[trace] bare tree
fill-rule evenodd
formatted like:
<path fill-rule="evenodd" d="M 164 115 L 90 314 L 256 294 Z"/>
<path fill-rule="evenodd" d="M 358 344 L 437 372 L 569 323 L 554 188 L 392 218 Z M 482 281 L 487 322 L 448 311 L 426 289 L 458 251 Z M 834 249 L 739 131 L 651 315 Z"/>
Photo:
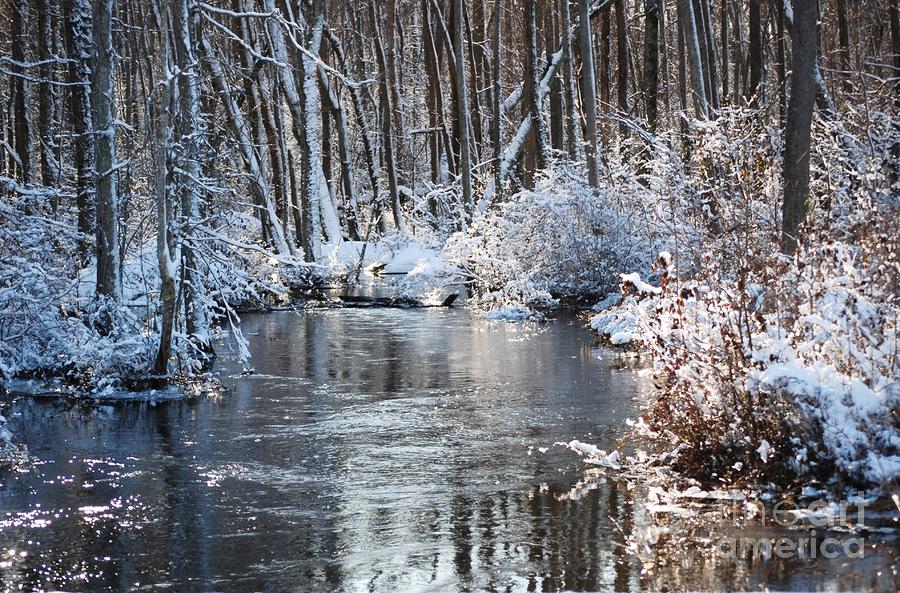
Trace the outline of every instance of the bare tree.
<path fill-rule="evenodd" d="M 81 263 L 86 264 L 91 254 L 87 237 L 95 234 L 96 218 L 94 196 L 94 141 L 90 78 L 91 74 L 90 65 L 93 40 L 91 9 L 87 0 L 64 0 L 66 49 L 68 56 L 69 109 L 72 120 L 73 148 L 73 163 L 76 175 L 75 189 L 78 214 L 79 248 Z"/>
<path fill-rule="evenodd" d="M 559 0 L 561 27 L 564 40 L 563 45 L 564 51 L 563 76 L 564 80 L 566 133 L 567 142 L 566 147 L 569 158 L 574 161 L 578 159 L 579 151 L 578 124 L 576 118 L 576 89 L 574 81 L 575 75 L 573 52 L 574 39 L 570 13 L 570 0 Z"/>
<path fill-rule="evenodd" d="M 26 75 L 24 66 L 30 57 L 27 26 L 30 21 L 30 8 L 27 0 L 16 0 L 12 7 L 13 18 L 12 29 L 12 88 L 14 121 L 13 128 L 17 158 L 21 179 L 28 184 L 35 182 L 33 151 L 34 145 L 34 134 L 33 117 L 30 88 L 30 77 Z"/>
<path fill-rule="evenodd" d="M 679 16 L 687 60 L 690 72 L 692 100 L 696 117 L 706 119 L 709 115 L 709 110 L 705 85 L 705 78 L 703 74 L 703 61 L 698 38 L 698 29 L 693 7 L 691 0 L 678 0 Z"/>
<path fill-rule="evenodd" d="M 625 0 L 615 0 L 616 37 L 617 55 L 617 103 L 618 109 L 622 115 L 626 116 L 630 114 L 628 83 L 629 62 L 627 18 Z M 627 127 L 623 123 L 620 127 L 620 134 L 623 138 L 627 133 Z"/>
<path fill-rule="evenodd" d="M 503 116 L 501 110 L 501 98 L 503 90 L 502 79 L 502 67 L 501 62 L 502 56 L 501 31 L 502 5 L 501 0 L 494 0 L 492 27 L 493 27 L 492 44 L 493 71 L 492 76 L 493 80 L 492 137 L 494 164 L 494 194 L 495 200 L 501 196 L 503 183 L 501 166 L 503 151 L 502 145 L 503 123 Z"/>
<path fill-rule="evenodd" d="M 597 137 L 596 105 L 593 54 L 588 0 L 579 0 L 579 11 L 580 17 L 579 26 L 580 48 L 582 63 L 581 87 L 582 93 L 582 107 L 585 119 L 586 161 L 589 183 L 593 189 L 599 187 L 599 177 L 597 157 L 598 144 Z"/>
<path fill-rule="evenodd" d="M 391 87 L 392 76 L 390 74 L 386 54 L 381 37 L 381 23 L 376 10 L 376 3 L 372 2 L 369 6 L 371 22 L 376 48 L 376 55 L 381 73 L 380 96 L 382 111 L 382 128 L 384 159 L 387 172 L 390 195 L 391 207 L 395 226 L 402 234 L 405 230 L 400 201 L 395 156 L 395 151 L 393 131 L 393 116 L 395 112 Z"/>
<path fill-rule="evenodd" d="M 470 127 L 468 104 L 468 87 L 465 74 L 466 51 L 465 53 L 463 30 L 464 26 L 463 0 L 451 0 L 453 4 L 454 15 L 453 40 L 453 46 L 455 50 L 456 93 L 457 97 L 456 112 L 460 131 L 459 135 L 460 155 L 459 167 L 462 183 L 462 198 L 464 206 L 470 210 L 474 205 L 472 186 L 472 163 L 469 131 Z"/>
<path fill-rule="evenodd" d="M 659 0 L 644 0 L 644 10 L 645 32 L 643 60 L 643 78 L 642 91 L 644 96 L 645 110 L 649 130 L 655 131 L 658 113 L 659 57 L 659 22 L 660 4 Z"/>
<path fill-rule="evenodd" d="M 747 101 L 759 102 L 763 89 L 763 54 L 762 33 L 761 0 L 749 0 L 749 61 L 750 65 L 749 86 L 746 92 Z"/>
<path fill-rule="evenodd" d="M 543 117 L 541 107 L 541 100 L 537 89 L 540 83 L 537 70 L 537 31 L 536 0 L 525 0 L 525 54 L 526 70 L 523 90 L 524 94 L 523 112 L 531 118 L 531 133 L 525 155 L 525 161 L 524 182 L 527 187 L 534 187 L 534 181 L 535 171 L 544 169 L 546 165 L 546 151 L 544 135 Z"/>
<path fill-rule="evenodd" d="M 811 124 L 817 89 L 816 0 L 794 0 L 793 12 L 791 89 L 785 133 L 784 176 L 784 196 L 782 212 L 782 249 L 789 255 L 795 251 L 801 239 L 800 228 L 808 211 L 808 201 L 810 168 Z"/>
<path fill-rule="evenodd" d="M 94 149 L 96 196 L 97 264 L 96 294 L 115 299 L 121 298 L 121 276 L 119 246 L 119 216 L 117 183 L 115 98 L 113 77 L 115 52 L 112 32 L 113 0 L 95 0 L 93 7 L 93 34 L 94 46 L 92 64 L 92 101 L 95 138 Z"/>
<path fill-rule="evenodd" d="M 52 84 L 52 66 L 55 62 L 53 48 L 54 33 L 51 20 L 53 14 L 50 4 L 50 0 L 36 0 L 36 10 L 39 32 L 38 55 L 40 66 L 39 70 L 40 80 L 38 99 L 38 124 L 41 149 L 41 162 L 42 184 L 46 187 L 56 187 L 59 181 L 60 171 L 56 156 L 57 151 L 55 122 L 56 114 L 56 85 Z"/>
<path fill-rule="evenodd" d="M 170 67 L 169 34 L 170 15 L 167 1 L 161 15 L 159 73 L 154 89 L 153 116 L 150 121 L 154 129 L 154 154 L 153 189 L 156 201 L 157 227 L 156 240 L 160 282 L 160 338 L 153 370 L 158 375 L 168 375 L 169 363 L 178 305 L 176 280 L 181 258 L 174 230 L 175 222 L 174 209 L 169 190 L 169 153 L 172 142 L 171 112 L 173 108 L 173 77 Z"/>

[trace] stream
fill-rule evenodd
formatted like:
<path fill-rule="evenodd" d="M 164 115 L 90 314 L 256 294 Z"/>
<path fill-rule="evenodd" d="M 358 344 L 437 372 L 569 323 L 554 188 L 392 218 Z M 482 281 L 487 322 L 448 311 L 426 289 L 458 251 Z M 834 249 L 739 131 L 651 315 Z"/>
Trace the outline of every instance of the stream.
<path fill-rule="evenodd" d="M 666 589 L 897 590 L 896 530 L 867 538 L 864 559 L 718 557 L 661 529 L 647 506 L 647 488 L 608 475 L 585 484 L 585 463 L 555 442 L 575 439 L 616 450 L 649 387 L 634 363 L 594 345 L 581 320 L 569 315 L 545 324 L 486 321 L 462 309 L 344 308 L 245 315 L 243 324 L 255 371 L 248 374 L 226 344 L 220 344 L 216 368 L 224 388 L 222 393 L 188 400 L 93 403 L 61 398 L 10 397 L 6 401 L 10 426 L 37 462 L 23 472 L 0 472 L 0 590 L 157 591 L 435 591 L 662 590 Z M 779 537 L 777 526 L 754 527 L 768 537 Z"/>

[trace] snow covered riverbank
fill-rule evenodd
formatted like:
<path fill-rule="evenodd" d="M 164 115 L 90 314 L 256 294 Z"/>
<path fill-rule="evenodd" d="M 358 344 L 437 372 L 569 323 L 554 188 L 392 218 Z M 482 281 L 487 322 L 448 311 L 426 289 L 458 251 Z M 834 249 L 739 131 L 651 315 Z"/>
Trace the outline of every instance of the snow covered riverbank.
<path fill-rule="evenodd" d="M 857 488 L 888 495 L 896 494 L 900 473 L 900 368 L 897 333 L 900 305 L 896 300 L 898 247 L 888 228 L 896 228 L 898 211 L 890 206 L 881 212 L 874 235 L 851 224 L 848 238 L 811 246 L 787 263 L 772 261 L 734 279 L 717 268 L 702 269 L 685 279 L 676 278 L 675 267 L 667 267 L 660 287 L 645 283 L 635 274 L 622 275 L 623 296 L 613 295 L 599 304 L 590 326 L 605 341 L 615 346 L 636 345 L 650 355 L 657 394 L 643 413 L 655 439 L 679 451 L 675 465 L 705 484 L 754 484 L 776 488 L 813 482 L 835 491 Z"/>

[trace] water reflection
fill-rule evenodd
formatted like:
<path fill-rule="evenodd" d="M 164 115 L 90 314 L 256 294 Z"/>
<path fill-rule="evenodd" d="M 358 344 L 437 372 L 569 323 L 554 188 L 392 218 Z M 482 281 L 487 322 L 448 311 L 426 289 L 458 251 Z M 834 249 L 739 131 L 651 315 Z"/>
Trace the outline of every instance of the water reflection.
<path fill-rule="evenodd" d="M 0 551 L 0 586 L 5 590 L 61 588 L 83 590 L 311 590 L 587 590 L 776 588 L 883 588 L 888 578 L 872 576 L 892 562 L 883 542 L 863 563 L 850 568 L 823 562 L 721 562 L 678 544 L 652 551 L 653 565 L 630 545 L 630 536 L 654 522 L 645 510 L 643 489 L 605 478 L 573 497 L 569 491 L 584 473 L 572 456 L 554 447 L 541 454 L 537 448 L 571 437 L 613 448 L 643 386 L 634 371 L 617 371 L 591 348 L 589 335 L 570 319 L 540 326 L 473 320 L 461 311 L 368 309 L 279 313 L 250 317 L 246 323 L 256 374 L 244 376 L 237 362 L 226 356 L 220 366 L 231 393 L 222 399 L 101 406 L 21 399 L 10 404 L 13 423 L 41 464 L 28 473 L 0 475 Z"/>

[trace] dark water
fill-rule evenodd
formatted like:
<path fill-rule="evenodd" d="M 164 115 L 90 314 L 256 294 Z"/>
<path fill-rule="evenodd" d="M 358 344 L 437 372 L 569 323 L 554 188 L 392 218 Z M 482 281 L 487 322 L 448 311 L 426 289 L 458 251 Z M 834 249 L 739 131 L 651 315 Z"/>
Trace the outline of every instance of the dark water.
<path fill-rule="evenodd" d="M 249 316 L 244 322 L 257 374 L 242 377 L 235 357 L 225 354 L 218 365 L 228 393 L 192 401 L 134 402 L 114 406 L 19 398 L 8 403 L 7 415 L 39 464 L 26 473 L 0 473 L 0 590 L 181 591 L 357 591 L 735 589 L 896 589 L 895 537 L 872 538 L 864 560 L 800 560 L 724 559 L 702 552 L 702 546 L 680 539 L 648 511 L 645 488 L 601 477 L 586 483 L 584 465 L 552 442 L 577 438 L 613 450 L 646 387 L 637 375 L 606 352 L 592 349 L 588 332 L 574 318 L 540 325 L 483 321 L 458 310 L 349 309 Z"/>

